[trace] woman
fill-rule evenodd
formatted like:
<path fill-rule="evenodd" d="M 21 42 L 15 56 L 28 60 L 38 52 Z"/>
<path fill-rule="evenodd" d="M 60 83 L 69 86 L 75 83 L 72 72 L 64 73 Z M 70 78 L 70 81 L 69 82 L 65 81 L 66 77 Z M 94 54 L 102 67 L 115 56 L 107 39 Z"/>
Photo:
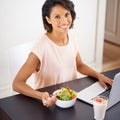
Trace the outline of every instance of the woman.
<path fill-rule="evenodd" d="M 77 71 L 85 75 L 87 75 L 98 79 L 101 85 L 106 89 L 107 85 L 108 84 L 112 85 L 112 80 L 105 76 L 95 71 L 85 64 L 83 62 L 79 54 L 77 43 L 76 39 L 73 36 L 69 31 L 69 29 L 73 27 L 73 23 L 75 19 L 76 14 L 74 10 L 74 4 L 69 0 L 46 0 L 42 8 L 42 15 L 44 27 L 46 31 L 46 33 L 42 35 L 31 51 L 26 61 L 19 71 L 15 78 L 13 82 L 13 89 L 18 92 L 27 96 L 35 98 L 41 100 L 45 106 L 50 106 L 54 103 L 56 99 L 54 96 L 50 96 L 48 92 L 40 92 L 35 90 L 26 84 L 27 79 L 34 73 L 35 75 L 35 86 L 36 88 L 40 88 L 67 81 L 72 80 L 77 78 Z"/>

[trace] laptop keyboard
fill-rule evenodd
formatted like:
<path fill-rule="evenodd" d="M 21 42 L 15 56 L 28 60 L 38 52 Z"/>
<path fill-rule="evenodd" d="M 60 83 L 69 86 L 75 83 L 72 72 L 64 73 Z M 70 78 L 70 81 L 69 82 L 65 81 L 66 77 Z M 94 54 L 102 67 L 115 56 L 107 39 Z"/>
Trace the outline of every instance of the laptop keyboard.
<path fill-rule="evenodd" d="M 111 86 L 109 86 L 107 90 L 100 94 L 98 95 L 102 95 L 108 98 L 109 98 L 110 93 L 111 89 Z"/>

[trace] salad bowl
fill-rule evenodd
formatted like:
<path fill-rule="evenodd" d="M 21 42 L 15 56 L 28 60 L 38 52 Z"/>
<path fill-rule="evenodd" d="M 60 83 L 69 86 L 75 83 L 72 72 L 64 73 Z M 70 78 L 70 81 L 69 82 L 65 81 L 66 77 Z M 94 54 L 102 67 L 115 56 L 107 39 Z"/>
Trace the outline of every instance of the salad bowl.
<path fill-rule="evenodd" d="M 62 88 L 58 90 L 57 90 L 52 94 L 56 95 L 57 99 L 55 104 L 57 104 L 55 105 L 61 108 L 67 108 L 71 107 L 75 104 L 77 97 L 77 95 L 75 91 L 70 89 L 71 88 L 66 87 L 68 88 Z"/>

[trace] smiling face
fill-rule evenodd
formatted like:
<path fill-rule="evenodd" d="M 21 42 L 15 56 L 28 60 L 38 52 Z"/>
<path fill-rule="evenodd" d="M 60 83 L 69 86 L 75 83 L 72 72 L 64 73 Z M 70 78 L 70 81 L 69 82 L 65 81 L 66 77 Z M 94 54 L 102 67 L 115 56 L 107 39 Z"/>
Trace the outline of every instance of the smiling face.
<path fill-rule="evenodd" d="M 69 29 L 72 23 L 72 17 L 70 11 L 69 11 L 62 6 L 61 5 L 58 5 L 54 6 L 51 10 L 50 17 L 47 17 L 46 15 L 46 19 L 49 24 L 51 24 L 52 28 L 52 32 L 62 32 L 63 33 L 68 32 Z"/>

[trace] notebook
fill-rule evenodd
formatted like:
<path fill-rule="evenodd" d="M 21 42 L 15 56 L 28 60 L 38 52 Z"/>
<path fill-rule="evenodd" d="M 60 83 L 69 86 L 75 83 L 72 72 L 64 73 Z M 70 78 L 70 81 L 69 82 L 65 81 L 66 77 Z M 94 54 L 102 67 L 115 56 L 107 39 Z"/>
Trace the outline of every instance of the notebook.
<path fill-rule="evenodd" d="M 102 94 L 107 91 L 108 92 L 109 90 L 108 103 L 107 109 L 111 108 L 113 105 L 117 104 L 120 100 L 120 91 L 119 93 L 120 89 L 120 72 L 118 73 L 114 76 L 114 78 L 113 83 L 111 87 L 107 87 L 109 88 L 106 90 L 98 83 L 100 82 L 96 82 L 91 85 L 90 86 L 86 88 L 81 91 L 79 91 L 77 98 L 78 99 L 90 104 L 93 105 L 93 98 L 97 96 Z"/>

